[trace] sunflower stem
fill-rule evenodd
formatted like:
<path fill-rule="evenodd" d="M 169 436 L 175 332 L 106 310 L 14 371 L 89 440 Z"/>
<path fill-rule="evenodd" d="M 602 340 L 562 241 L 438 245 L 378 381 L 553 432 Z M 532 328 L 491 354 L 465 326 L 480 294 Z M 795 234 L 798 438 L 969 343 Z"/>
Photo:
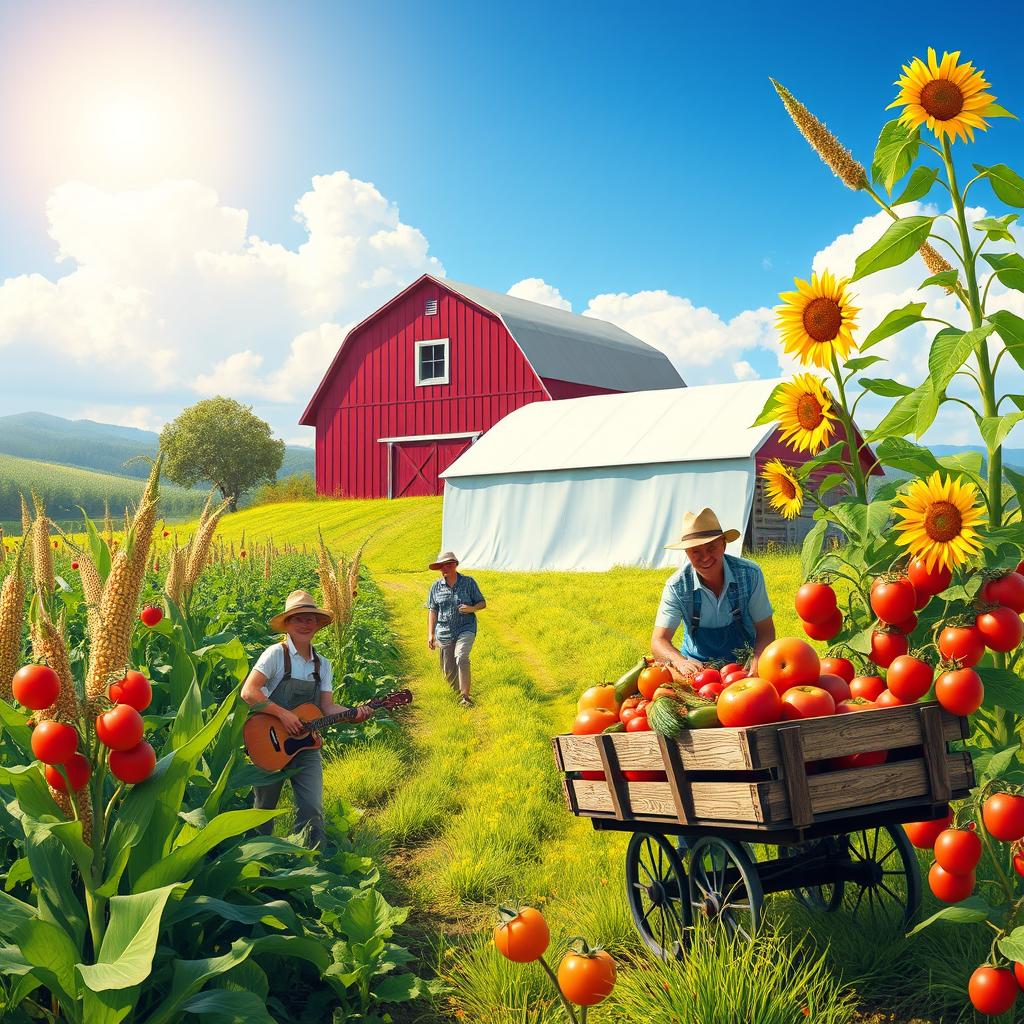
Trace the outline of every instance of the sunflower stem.
<path fill-rule="evenodd" d="M 859 500 L 863 502 L 867 502 L 867 487 L 861 462 L 859 447 L 856 440 L 856 431 L 848 405 L 844 385 L 837 358 L 833 352 L 832 361 L 832 370 L 837 386 L 851 467 L 851 471 Z"/>

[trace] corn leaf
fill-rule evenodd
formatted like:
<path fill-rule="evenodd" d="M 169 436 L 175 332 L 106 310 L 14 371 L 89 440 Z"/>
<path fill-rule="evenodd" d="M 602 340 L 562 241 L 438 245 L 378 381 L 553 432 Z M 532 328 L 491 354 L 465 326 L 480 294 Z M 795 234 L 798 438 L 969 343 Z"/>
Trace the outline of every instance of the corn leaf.
<path fill-rule="evenodd" d="M 945 328 L 939 331 L 933 340 L 928 359 L 931 380 L 935 393 L 941 394 L 965 362 L 995 329 L 993 324 L 989 323 L 969 331 L 962 332 L 955 328 Z"/>
<path fill-rule="evenodd" d="M 950 269 L 931 276 L 924 280 L 919 287 L 919 290 L 929 286 L 940 286 L 944 288 L 952 288 L 957 284 L 958 278 L 958 271 L 954 269 Z"/>
<path fill-rule="evenodd" d="M 875 182 L 882 182 L 890 194 L 894 185 L 905 176 L 916 158 L 920 143 L 920 128 L 910 128 L 896 118 L 886 123 L 881 130 L 872 161 L 872 177 Z"/>
<path fill-rule="evenodd" d="M 888 378 L 858 378 L 858 382 L 866 391 L 885 397 L 899 398 L 913 393 L 916 389 Z"/>
<path fill-rule="evenodd" d="M 977 423 L 989 449 L 992 450 L 1002 445 L 1006 437 L 1015 426 L 1024 420 L 1024 412 L 1016 412 L 994 417 L 976 417 Z"/>
<path fill-rule="evenodd" d="M 860 352 L 864 351 L 885 339 L 921 321 L 926 302 L 910 303 L 899 309 L 890 311 L 883 319 L 868 335 L 860 345 Z"/>
<path fill-rule="evenodd" d="M 33 973 L 64 1002 L 74 1005 L 79 991 L 79 983 L 75 970 L 81 955 L 79 947 L 62 927 L 55 923 L 37 917 L 21 921 L 11 932 L 11 938 L 25 959 L 32 964 Z"/>
<path fill-rule="evenodd" d="M 1015 242 L 1015 237 L 1009 232 L 1009 226 L 1020 217 L 1016 214 L 1008 214 L 998 218 L 982 218 L 974 222 L 973 226 L 975 230 L 984 231 L 988 240 L 996 242 L 1001 241 Z"/>
<path fill-rule="evenodd" d="M 1010 355 L 1023 370 L 1024 368 L 1024 319 L 1007 310 L 1001 310 L 991 314 L 986 318 L 993 324 Z"/>
<path fill-rule="evenodd" d="M 904 203 L 919 200 L 929 193 L 937 178 L 940 171 L 936 168 L 922 166 L 915 169 L 903 191 L 897 198 L 893 199 L 890 205 L 894 207 Z"/>
<path fill-rule="evenodd" d="M 925 216 L 915 216 L 900 219 L 891 225 L 877 242 L 866 251 L 857 257 L 852 281 L 859 280 L 876 272 L 902 264 L 912 256 L 928 238 L 934 218 Z"/>
<path fill-rule="evenodd" d="M 1018 253 L 982 253 L 981 257 L 991 266 L 1000 282 L 1010 288 L 1020 291 L 1024 291 L 1024 259 Z"/>

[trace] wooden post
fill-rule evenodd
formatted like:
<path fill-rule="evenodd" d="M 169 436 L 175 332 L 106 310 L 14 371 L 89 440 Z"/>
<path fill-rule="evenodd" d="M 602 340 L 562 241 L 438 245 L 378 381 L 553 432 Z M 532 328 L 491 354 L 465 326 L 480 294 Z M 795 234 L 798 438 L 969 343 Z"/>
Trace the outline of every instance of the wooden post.
<path fill-rule="evenodd" d="M 679 823 L 684 825 L 690 823 L 694 817 L 691 791 L 677 743 L 659 734 L 658 741 L 662 754 L 668 782 L 670 787 Z"/>
<path fill-rule="evenodd" d="M 600 734 L 595 737 L 607 781 L 609 786 L 612 804 L 616 819 L 621 820 L 631 819 L 633 815 L 629 800 L 628 788 L 619 766 L 617 754 L 611 734 Z"/>
<path fill-rule="evenodd" d="M 930 794 L 934 802 L 948 802 L 952 793 L 947 761 L 946 743 L 944 738 L 941 717 L 942 711 L 938 705 L 921 706 L 919 713 L 923 742 L 924 758 L 928 775 Z"/>
<path fill-rule="evenodd" d="M 805 757 L 799 723 L 779 728 L 778 737 L 781 758 L 789 801 L 791 818 L 794 826 L 799 828 L 812 824 L 813 814 L 806 771 Z"/>

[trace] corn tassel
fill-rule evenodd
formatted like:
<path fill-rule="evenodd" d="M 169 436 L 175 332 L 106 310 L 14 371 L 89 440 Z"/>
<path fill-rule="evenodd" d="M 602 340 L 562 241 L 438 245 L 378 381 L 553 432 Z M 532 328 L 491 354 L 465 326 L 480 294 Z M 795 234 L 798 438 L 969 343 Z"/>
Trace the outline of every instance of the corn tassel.
<path fill-rule="evenodd" d="M 56 587 L 49 525 L 45 507 L 40 497 L 33 491 L 33 500 L 36 512 L 36 517 L 31 528 L 32 540 L 34 578 L 36 590 L 42 591 L 47 598 L 52 594 Z"/>

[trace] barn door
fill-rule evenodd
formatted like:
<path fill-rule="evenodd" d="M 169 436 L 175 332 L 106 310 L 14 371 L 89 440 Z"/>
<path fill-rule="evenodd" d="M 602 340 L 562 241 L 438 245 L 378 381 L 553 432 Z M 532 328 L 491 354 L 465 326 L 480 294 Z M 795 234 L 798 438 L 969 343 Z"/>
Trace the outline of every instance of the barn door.
<path fill-rule="evenodd" d="M 438 476 L 460 455 L 468 448 L 471 442 L 470 438 L 439 440 L 407 441 L 393 443 L 392 468 L 393 477 L 392 496 L 396 498 L 417 496 L 436 495 L 443 493 L 443 480 Z"/>

